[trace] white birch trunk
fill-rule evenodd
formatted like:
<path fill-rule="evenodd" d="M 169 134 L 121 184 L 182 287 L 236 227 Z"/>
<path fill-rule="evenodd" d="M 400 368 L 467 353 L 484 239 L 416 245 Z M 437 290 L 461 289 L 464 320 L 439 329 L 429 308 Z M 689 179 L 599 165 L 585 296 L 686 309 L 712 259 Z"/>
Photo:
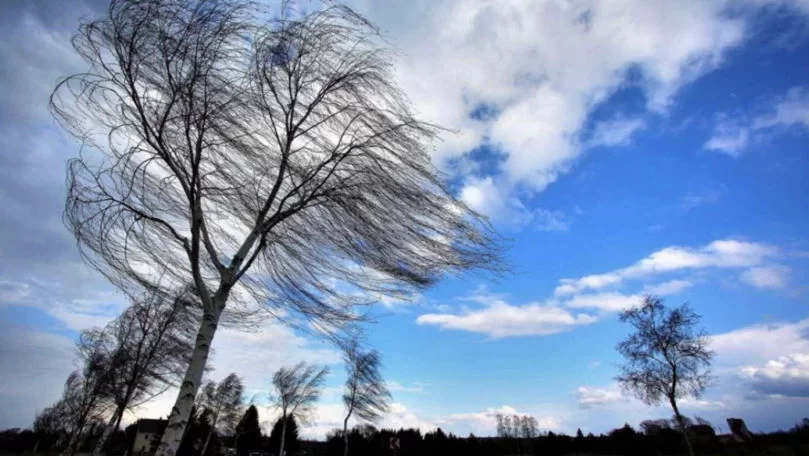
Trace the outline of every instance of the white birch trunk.
<path fill-rule="evenodd" d="M 197 336 L 193 354 L 173 408 L 169 416 L 168 422 L 155 456 L 175 456 L 180 446 L 201 381 L 208 358 L 212 341 L 216 331 L 220 314 L 219 300 L 214 299 L 214 305 L 217 310 L 213 313 L 206 313 L 203 317 Z"/>
<path fill-rule="evenodd" d="M 287 422 L 286 417 L 284 417 L 282 423 L 282 429 L 280 447 L 279 452 L 279 456 L 284 456 L 285 439 L 286 433 Z"/>
<path fill-rule="evenodd" d="M 115 411 L 108 423 L 101 437 L 97 443 L 93 451 L 93 456 L 101 456 L 104 452 L 104 448 L 109 438 L 116 427 L 116 423 L 118 422 L 120 414 L 121 414 L 120 408 L 116 407 Z"/>

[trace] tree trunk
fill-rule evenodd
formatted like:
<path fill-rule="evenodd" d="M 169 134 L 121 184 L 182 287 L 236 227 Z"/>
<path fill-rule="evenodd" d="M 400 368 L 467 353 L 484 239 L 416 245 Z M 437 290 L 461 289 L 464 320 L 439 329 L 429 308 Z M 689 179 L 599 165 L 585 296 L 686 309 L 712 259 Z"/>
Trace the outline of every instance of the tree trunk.
<path fill-rule="evenodd" d="M 347 429 L 347 424 L 349 417 L 347 417 L 344 421 L 343 435 L 344 445 L 344 456 L 348 456 L 349 448 L 349 441 Z"/>
<path fill-rule="evenodd" d="M 282 416 L 282 426 L 281 439 L 279 451 L 279 456 L 284 456 L 285 439 L 286 433 L 287 421 L 286 416 Z"/>
<path fill-rule="evenodd" d="M 121 407 L 116 407 L 116 408 L 103 433 L 96 445 L 93 451 L 93 456 L 100 456 L 104 453 L 104 449 L 107 442 L 112 433 L 117 429 L 117 425 L 120 421 L 120 418 L 123 412 L 122 413 Z"/>
<path fill-rule="evenodd" d="M 208 358 L 212 341 L 216 331 L 220 315 L 221 303 L 225 302 L 228 297 L 221 297 L 213 300 L 216 312 L 206 312 L 202 319 L 197 335 L 195 345 L 190 362 L 173 408 L 169 416 L 168 422 L 155 456 L 175 456 L 180 446 L 201 381 Z"/>
<path fill-rule="evenodd" d="M 677 422 L 686 444 L 687 449 L 689 456 L 694 456 L 694 452 L 688 434 L 685 424 L 684 420 L 677 407 L 675 399 L 671 398 L 670 400 Z"/>
<path fill-rule="evenodd" d="M 209 431 L 206 437 L 206 439 L 202 448 L 200 452 L 200 456 L 204 456 L 210 441 L 212 435 L 214 431 L 212 427 Z"/>

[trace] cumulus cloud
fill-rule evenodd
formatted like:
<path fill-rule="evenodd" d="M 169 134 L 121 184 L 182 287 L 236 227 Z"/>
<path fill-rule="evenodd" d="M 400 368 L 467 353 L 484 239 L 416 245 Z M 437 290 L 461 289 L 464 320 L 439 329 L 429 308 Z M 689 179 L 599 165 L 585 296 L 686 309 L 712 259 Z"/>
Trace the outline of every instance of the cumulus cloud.
<path fill-rule="evenodd" d="M 744 282 L 757 288 L 770 289 L 775 289 L 782 288 L 786 286 L 790 269 L 781 265 L 769 265 L 751 268 L 745 271 L 740 275 L 740 279 Z"/>
<path fill-rule="evenodd" d="M 536 230 L 549 232 L 558 231 L 567 231 L 570 224 L 569 218 L 561 211 L 552 211 L 541 208 L 529 208 L 516 197 L 512 195 L 510 189 L 504 189 L 502 185 L 498 185 L 492 177 L 479 178 L 471 176 L 465 183 L 460 192 L 460 198 L 472 209 L 488 217 L 498 224 L 520 228 L 527 226 L 533 226 Z"/>
<path fill-rule="evenodd" d="M 477 435 L 493 435 L 496 428 L 497 422 L 496 418 L 498 414 L 511 416 L 516 415 L 532 415 L 523 411 L 518 411 L 516 408 L 506 405 L 497 408 L 488 408 L 482 412 L 462 413 L 451 414 L 448 418 L 437 421 L 443 425 L 449 425 L 454 428 L 463 430 L 464 433 L 471 432 Z M 546 416 L 534 416 L 537 420 L 537 426 L 541 431 L 550 430 L 554 431 L 560 429 L 560 422 L 558 418 Z"/>
<path fill-rule="evenodd" d="M 354 0 L 355 6 L 387 30 L 404 57 L 395 64 L 400 81 L 422 117 L 455 130 L 436 148 L 435 159 L 438 164 L 466 162 L 472 150 L 486 145 L 500 156 L 494 169 L 485 169 L 506 201 L 523 191 L 541 191 L 569 169 L 589 146 L 626 144 L 645 123 L 643 116 L 647 112 L 610 114 L 594 127 L 592 136 L 584 141 L 580 137 L 594 110 L 619 90 L 631 85 L 645 95 L 647 111 L 664 112 L 680 88 L 722 64 L 725 53 L 745 39 L 745 17 L 727 15 L 728 1 L 672 0 L 662 4 L 636 0 L 573 3 L 507 1 L 492 3 L 474 0 L 452 1 L 414 1 L 401 8 L 380 0 Z"/>
<path fill-rule="evenodd" d="M 523 305 L 513 305 L 496 296 L 489 296 L 482 300 L 484 306 L 458 313 L 423 314 L 416 319 L 417 323 L 423 325 L 434 325 L 444 329 L 461 330 L 484 334 L 496 339 L 506 337 L 536 335 L 547 335 L 567 331 L 577 326 L 593 323 L 598 319 L 594 316 L 584 313 L 573 313 L 558 306 L 550 304 L 531 303 Z"/>
<path fill-rule="evenodd" d="M 705 143 L 704 148 L 726 154 L 733 157 L 741 156 L 750 146 L 754 138 L 764 139 L 778 133 L 779 131 L 789 127 L 809 128 L 809 88 L 803 87 L 795 87 L 770 102 L 763 112 L 750 118 L 730 118 L 726 116 L 718 122 L 710 139 Z"/>
<path fill-rule="evenodd" d="M 765 364 L 757 366 L 749 366 L 742 369 L 742 375 L 751 382 L 753 389 L 763 394 L 793 397 L 809 397 L 809 353 L 795 353 L 789 355 L 781 356 L 776 359 L 767 361 Z"/>
<path fill-rule="evenodd" d="M 630 266 L 606 273 L 590 275 L 573 279 L 562 279 L 555 291 L 556 296 L 568 296 L 588 290 L 595 290 L 622 284 L 625 280 L 638 279 L 654 275 L 682 270 L 691 270 L 709 268 L 740 268 L 760 265 L 765 260 L 778 254 L 778 249 L 770 245 L 733 239 L 716 240 L 700 248 L 670 246 L 657 251 Z"/>
<path fill-rule="evenodd" d="M 576 395 L 579 406 L 583 408 L 588 408 L 597 407 L 626 400 L 626 399 L 617 385 L 612 385 L 608 387 L 601 387 L 581 386 L 576 389 Z"/>

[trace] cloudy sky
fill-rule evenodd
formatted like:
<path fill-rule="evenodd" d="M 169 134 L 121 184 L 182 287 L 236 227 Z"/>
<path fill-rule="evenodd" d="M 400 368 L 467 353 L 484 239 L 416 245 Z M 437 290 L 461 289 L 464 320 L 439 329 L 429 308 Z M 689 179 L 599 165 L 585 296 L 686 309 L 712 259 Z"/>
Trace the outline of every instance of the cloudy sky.
<path fill-rule="evenodd" d="M 449 280 L 410 303 L 389 302 L 378 305 L 369 338 L 382 353 L 395 404 L 383 425 L 436 427 L 459 433 L 493 434 L 496 411 L 533 414 L 545 430 L 598 432 L 672 414 L 664 408 L 649 408 L 623 395 L 613 380 L 619 360 L 613 348 L 628 330 L 616 318 L 617 312 L 649 292 L 662 295 L 672 304 L 688 301 L 704 316 L 704 326 L 713 336 L 718 383 L 700 400 L 683 401 L 683 411 L 709 419 L 726 431 L 725 417 L 743 417 L 754 432 L 789 427 L 809 410 L 809 142 L 809 0 L 678 0 L 414 1 L 356 0 L 350 4 L 382 27 L 401 54 L 395 65 L 400 82 L 422 117 L 457 131 L 437 145 L 434 160 L 450 177 L 459 197 L 488 216 L 509 242 L 513 273 L 493 283 L 475 276 Z M 59 131 L 47 111 L 47 98 L 58 77 L 83 69 L 68 44 L 80 18 L 103 12 L 104 0 L 5 0 L 0 7 L 0 428 L 29 425 L 37 411 L 56 400 L 73 362 L 73 342 L 79 330 L 108 321 L 127 303 L 80 259 L 71 236 L 61 224 L 66 160 L 77 152 L 77 145 Z M 300 360 L 332 365 L 328 388 L 307 435 L 319 438 L 341 421 L 339 356 L 325 344 L 270 323 L 254 333 L 222 330 L 215 339 L 214 379 L 234 371 L 244 376 L 251 396 L 264 404 L 272 371 Z M 167 415 L 173 397 L 166 395 L 138 411 L 139 416 Z M 262 408 L 262 419 L 270 420 L 273 413 Z"/>

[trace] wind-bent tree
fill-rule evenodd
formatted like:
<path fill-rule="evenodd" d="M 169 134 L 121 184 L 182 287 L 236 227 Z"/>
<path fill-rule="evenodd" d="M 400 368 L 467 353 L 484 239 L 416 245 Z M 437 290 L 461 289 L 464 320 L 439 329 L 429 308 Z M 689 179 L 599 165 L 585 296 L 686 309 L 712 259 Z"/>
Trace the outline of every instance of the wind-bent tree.
<path fill-rule="evenodd" d="M 305 423 L 312 412 L 314 405 L 319 398 L 325 378 L 328 373 L 328 367 L 319 368 L 305 363 L 300 363 L 291 367 L 284 367 L 274 373 L 272 381 L 274 390 L 270 395 L 271 402 L 281 413 L 281 431 L 279 455 L 284 455 L 284 445 L 286 441 L 286 434 L 287 418 L 292 417 L 298 422 Z"/>
<path fill-rule="evenodd" d="M 110 359 L 103 350 L 103 339 L 96 333 L 92 331 L 84 331 L 80 336 L 77 347 L 80 358 L 84 363 L 84 367 L 71 373 L 65 383 L 63 396 L 56 407 L 65 414 L 70 425 L 68 433 L 69 437 L 67 445 L 63 450 L 62 455 L 72 456 L 77 450 L 88 428 L 92 429 L 96 423 L 102 422 L 102 415 L 106 407 L 110 381 Z"/>
<path fill-rule="evenodd" d="M 204 455 L 210 442 L 211 437 L 217 427 L 231 429 L 236 425 L 242 412 L 243 396 L 243 386 L 241 378 L 232 372 L 218 384 L 212 381 L 205 384 L 200 397 L 200 405 L 209 411 L 210 429 L 205 440 L 200 454 Z"/>
<path fill-rule="evenodd" d="M 51 97 L 51 110 L 63 126 L 81 140 L 89 151 L 70 161 L 65 219 L 88 262 L 119 287 L 174 283 L 176 288 L 192 284 L 203 311 L 191 358 L 156 456 L 173 456 L 179 446 L 223 311 L 259 304 L 286 321 L 334 335 L 344 326 L 362 318 L 353 306 L 371 303 L 381 294 L 402 296 L 434 283 L 449 273 L 497 264 L 500 256 L 493 235 L 484 220 L 455 198 L 431 163 L 429 151 L 438 129 L 415 118 L 406 98 L 393 81 L 392 61 L 375 27 L 347 7 L 334 6 L 303 16 L 288 11 L 264 13 L 261 6 L 248 0 L 113 0 L 105 17 L 82 24 L 72 44 L 88 65 L 87 71 L 61 80 Z"/>
<path fill-rule="evenodd" d="M 142 404 L 158 395 L 181 380 L 186 368 L 195 330 L 196 304 L 185 294 L 171 298 L 164 295 L 158 290 L 153 290 L 136 298 L 131 306 L 103 330 L 97 331 L 98 337 L 103 340 L 103 349 L 110 360 L 109 367 L 107 393 L 114 409 L 105 429 L 94 450 L 94 456 L 101 456 L 110 435 L 118 430 L 124 413 L 131 408 Z"/>
<path fill-rule="evenodd" d="M 346 347 L 344 353 L 347 375 L 343 400 L 346 410 L 343 429 L 344 456 L 348 455 L 349 445 L 348 421 L 352 416 L 356 416 L 358 420 L 370 423 L 376 422 L 387 410 L 391 397 L 380 371 L 381 363 L 381 358 L 377 350 L 363 351 L 355 338 Z"/>
<path fill-rule="evenodd" d="M 646 296 L 640 306 L 625 310 L 621 315 L 621 321 L 629 323 L 635 330 L 616 347 L 626 360 L 617 379 L 623 387 L 647 404 L 655 405 L 666 399 L 673 409 L 678 427 L 682 433 L 690 455 L 694 455 L 685 421 L 677 406 L 677 399 L 688 396 L 699 397 L 711 382 L 709 368 L 714 354 L 709 349 L 709 340 L 704 330 L 696 328 L 701 318 L 686 304 L 673 308 L 666 308 L 661 299 L 654 296 Z"/>

